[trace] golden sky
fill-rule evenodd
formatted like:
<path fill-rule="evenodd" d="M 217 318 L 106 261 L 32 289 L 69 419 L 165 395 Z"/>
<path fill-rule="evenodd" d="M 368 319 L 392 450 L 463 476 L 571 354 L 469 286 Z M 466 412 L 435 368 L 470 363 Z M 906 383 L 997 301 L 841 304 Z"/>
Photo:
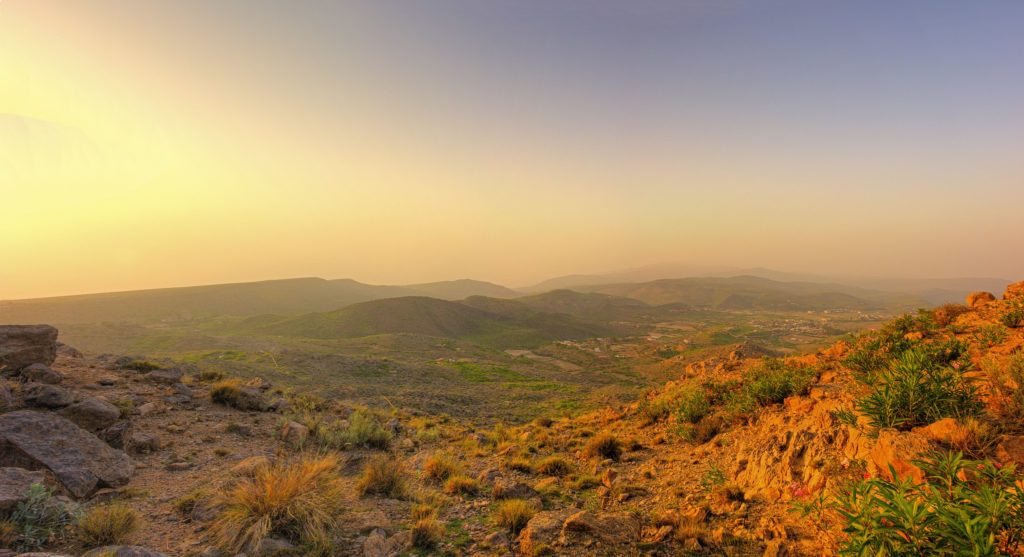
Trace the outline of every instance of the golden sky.
<path fill-rule="evenodd" d="M 469 277 L 521 286 L 560 274 L 600 272 L 665 261 L 877 276 L 1000 276 L 1023 279 L 1024 129 L 1024 80 L 1011 65 L 1024 55 L 1024 40 L 1009 22 L 1020 21 L 1020 4 L 995 2 L 984 11 L 949 2 L 947 13 L 912 3 L 898 11 L 848 13 L 833 3 L 795 1 L 702 3 L 640 2 L 628 8 L 613 2 L 551 4 L 492 1 L 298 3 L 253 1 L 2 0 L 0 4 L 0 299 L 302 276 L 402 283 Z"/>

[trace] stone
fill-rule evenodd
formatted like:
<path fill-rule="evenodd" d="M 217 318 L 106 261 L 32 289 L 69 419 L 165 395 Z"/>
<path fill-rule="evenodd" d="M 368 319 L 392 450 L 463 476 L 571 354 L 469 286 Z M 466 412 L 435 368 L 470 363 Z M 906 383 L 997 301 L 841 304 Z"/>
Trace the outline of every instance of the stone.
<path fill-rule="evenodd" d="M 285 540 L 277 538 L 264 538 L 256 545 L 256 550 L 251 553 L 256 557 L 276 557 L 296 554 L 298 550 L 296 546 Z"/>
<path fill-rule="evenodd" d="M 162 445 L 161 438 L 155 434 L 145 432 L 135 431 L 128 437 L 127 447 L 133 452 L 137 454 L 141 454 L 154 452 L 160 449 Z"/>
<path fill-rule="evenodd" d="M 169 463 L 165 466 L 166 470 L 178 472 L 179 471 L 185 471 L 190 469 L 194 466 L 191 462 L 183 461 L 177 461 Z"/>
<path fill-rule="evenodd" d="M 193 390 L 188 386 L 181 383 L 175 383 L 172 388 L 176 396 L 185 397 L 191 399 L 194 395 Z"/>
<path fill-rule="evenodd" d="M 29 471 L 21 468 L 5 467 L 0 469 L 0 515 L 5 515 L 9 512 L 14 510 L 18 503 L 23 502 L 30 486 L 34 484 L 42 484 L 45 480 L 44 472 L 38 471 Z"/>
<path fill-rule="evenodd" d="M 27 385 L 25 389 L 25 401 L 27 405 L 46 408 L 59 408 L 67 406 L 74 402 L 74 395 L 69 391 L 58 386 L 40 383 L 33 383 Z"/>
<path fill-rule="evenodd" d="M 976 291 L 978 292 L 973 292 L 966 297 L 966 305 L 972 308 L 980 308 L 995 300 L 995 298 L 991 293 L 983 291 Z"/>
<path fill-rule="evenodd" d="M 56 358 L 58 330 L 50 325 L 0 325 L 0 370 L 19 370 L 36 363 L 40 363 L 48 366 L 52 364 Z"/>
<path fill-rule="evenodd" d="M 168 557 L 161 553 L 138 546 L 106 546 L 91 550 L 80 557 Z"/>
<path fill-rule="evenodd" d="M 560 543 L 568 546 L 575 545 L 581 537 L 591 539 L 605 545 L 612 545 L 633 544 L 638 540 L 641 528 L 640 520 L 633 514 L 628 512 L 601 512 L 581 511 L 572 515 L 565 520 L 560 535 Z"/>
<path fill-rule="evenodd" d="M 946 445 L 961 446 L 967 443 L 970 433 L 965 426 L 961 425 L 955 418 L 943 418 L 929 425 L 912 429 L 913 433 L 921 435 L 931 441 L 939 442 Z"/>
<path fill-rule="evenodd" d="M 62 382 L 64 378 L 62 374 L 54 370 L 46 364 L 39 363 L 35 363 L 23 369 L 20 374 L 23 379 L 28 382 L 56 385 Z"/>
<path fill-rule="evenodd" d="M 541 511 L 535 514 L 519 534 L 518 539 L 520 552 L 524 555 L 533 555 L 538 552 L 539 548 L 545 545 L 549 545 L 555 541 L 561 533 L 564 521 L 580 511 L 575 508 Z"/>
<path fill-rule="evenodd" d="M 384 529 L 374 529 L 364 542 L 362 548 L 364 557 L 396 557 L 402 553 L 408 544 L 409 536 L 408 532 L 402 532 L 389 537 Z"/>
<path fill-rule="evenodd" d="M 155 369 L 146 374 L 146 379 L 154 383 L 172 385 L 180 383 L 183 373 L 179 368 Z"/>
<path fill-rule="evenodd" d="M 157 403 L 153 402 L 148 402 L 135 407 L 135 413 L 140 416 L 145 416 L 159 412 L 161 408 Z"/>
<path fill-rule="evenodd" d="M 301 447 L 305 442 L 309 434 L 309 428 L 304 425 L 294 421 L 288 421 L 281 430 L 281 439 L 287 444 L 294 447 Z"/>
<path fill-rule="evenodd" d="M 910 432 L 901 432 L 890 429 L 883 429 L 878 432 L 878 436 L 869 456 L 869 462 L 874 465 L 878 474 L 889 481 L 893 480 L 893 470 L 899 478 L 910 478 L 916 483 L 922 483 L 924 476 L 923 471 L 911 462 L 930 449 L 930 444 L 924 436 Z"/>
<path fill-rule="evenodd" d="M 507 547 L 509 544 L 509 537 L 505 531 L 497 531 L 499 532 L 494 532 L 488 535 L 484 538 L 484 542 L 493 547 Z"/>
<path fill-rule="evenodd" d="M 0 415 L 0 466 L 12 466 L 35 470 L 48 469 L 71 495 L 80 498 L 86 497 L 101 487 L 117 487 L 127 484 L 133 473 L 133 465 L 126 454 L 113 448 L 63 417 L 50 413 L 21 410 Z"/>
<path fill-rule="evenodd" d="M 120 410 L 112 404 L 102 399 L 95 397 L 90 397 L 64 408 L 57 413 L 84 429 L 95 432 L 105 429 L 115 424 L 120 416 Z"/>
<path fill-rule="evenodd" d="M 75 359 L 79 359 L 84 357 L 83 353 L 77 349 L 59 341 L 56 343 L 57 347 L 57 354 L 64 357 Z"/>
<path fill-rule="evenodd" d="M 1003 464 L 1013 464 L 1017 466 L 1018 470 L 1024 467 L 1024 436 L 1016 435 L 1008 435 L 998 444 L 995 451 L 995 455 L 999 462 Z"/>
<path fill-rule="evenodd" d="M 124 450 L 128 445 L 129 440 L 133 432 L 132 424 L 128 421 L 120 421 L 97 433 L 98 437 L 112 447 L 116 449 Z"/>

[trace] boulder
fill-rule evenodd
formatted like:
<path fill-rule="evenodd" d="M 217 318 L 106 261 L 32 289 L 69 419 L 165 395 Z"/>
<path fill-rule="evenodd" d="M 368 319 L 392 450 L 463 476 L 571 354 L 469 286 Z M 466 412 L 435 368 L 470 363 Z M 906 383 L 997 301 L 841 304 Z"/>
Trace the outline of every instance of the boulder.
<path fill-rule="evenodd" d="M 58 386 L 40 383 L 33 383 L 27 385 L 25 389 L 25 401 L 26 405 L 47 408 L 59 408 L 67 406 L 74 402 L 74 395 L 69 391 Z"/>
<path fill-rule="evenodd" d="M 930 444 L 924 436 L 913 432 L 901 432 L 891 429 L 883 429 L 878 432 L 878 436 L 869 456 L 869 462 L 874 465 L 877 474 L 888 480 L 893 480 L 893 472 L 900 478 L 910 478 L 916 483 L 921 483 L 925 477 L 923 471 L 911 462 L 930 449 Z"/>
<path fill-rule="evenodd" d="M 0 370 L 19 370 L 35 363 L 51 365 L 56 358 L 58 330 L 50 325 L 0 325 Z"/>
<path fill-rule="evenodd" d="M 102 430 L 111 426 L 117 422 L 120 416 L 120 410 L 112 404 L 102 399 L 95 397 L 90 397 L 64 408 L 58 413 L 82 428 L 94 432 Z"/>
<path fill-rule="evenodd" d="M 146 378 L 154 383 L 172 385 L 180 383 L 184 372 L 177 368 L 169 368 L 167 369 L 160 369 L 154 370 L 146 374 Z"/>
<path fill-rule="evenodd" d="M 126 450 L 133 433 L 132 425 L 130 421 L 124 420 L 116 423 L 97 433 L 98 437 L 112 447 L 116 449 Z"/>
<path fill-rule="evenodd" d="M 77 498 L 86 497 L 100 487 L 117 487 L 127 483 L 133 472 L 133 466 L 127 454 L 112 448 L 94 436 L 63 417 L 50 413 L 21 410 L 0 415 L 0 466 L 12 466 L 35 470 L 48 469 L 69 492 Z"/>
<path fill-rule="evenodd" d="M 77 349 L 59 341 L 56 343 L 57 347 L 57 354 L 61 356 L 74 359 L 79 359 L 83 357 L 83 354 Z"/>
<path fill-rule="evenodd" d="M 287 444 L 294 447 L 300 447 L 304 444 L 310 433 L 308 427 L 295 421 L 288 421 L 281 430 L 281 439 Z"/>
<path fill-rule="evenodd" d="M 0 469 L 0 515 L 5 515 L 16 507 L 19 502 L 25 501 L 25 496 L 30 486 L 37 483 L 42 484 L 45 479 L 44 473 L 40 471 L 30 471 L 20 468 L 5 467 Z"/>
<path fill-rule="evenodd" d="M 154 452 L 160 449 L 162 445 L 160 437 L 155 434 L 144 432 L 132 432 L 128 439 L 127 446 L 133 453 L 149 453 Z"/>
<path fill-rule="evenodd" d="M 161 553 L 138 546 L 106 546 L 90 550 L 80 557 L 168 557 Z"/>
<path fill-rule="evenodd" d="M 1015 435 L 1011 435 L 1005 437 L 996 447 L 995 455 L 999 462 L 1003 464 L 1014 464 L 1019 469 L 1024 466 L 1024 436 Z"/>
<path fill-rule="evenodd" d="M 541 547 L 552 544 L 560 536 L 565 519 L 578 513 L 580 509 L 571 508 L 567 509 L 559 509 L 539 512 L 531 518 L 524 529 L 520 532 L 518 537 L 520 554 L 528 556 L 536 554 Z"/>
<path fill-rule="evenodd" d="M 612 546 L 626 544 L 633 544 L 638 541 L 641 529 L 640 520 L 630 512 L 601 512 L 581 511 L 570 516 L 564 521 L 560 535 L 560 544 L 568 546 L 574 546 L 585 540 L 594 540 L 604 545 Z"/>
<path fill-rule="evenodd" d="M 278 538 L 269 537 L 261 540 L 257 545 L 257 549 L 252 553 L 256 557 L 279 557 L 291 555 L 295 555 L 300 551 L 297 547 L 288 541 Z"/>
<path fill-rule="evenodd" d="M 993 301 L 995 301 L 995 297 L 991 293 L 982 291 L 973 292 L 966 297 L 966 305 L 972 308 L 980 308 Z"/>
<path fill-rule="evenodd" d="M 397 533 L 389 537 L 385 530 L 377 528 L 367 538 L 363 544 L 363 557 L 396 557 L 402 553 L 406 548 L 410 540 L 410 536 L 408 531 Z"/>
<path fill-rule="evenodd" d="M 54 370 L 46 364 L 38 363 L 29 366 L 23 369 L 20 374 L 23 379 L 28 382 L 40 383 L 53 385 L 61 383 L 64 378 L 62 374 Z"/>

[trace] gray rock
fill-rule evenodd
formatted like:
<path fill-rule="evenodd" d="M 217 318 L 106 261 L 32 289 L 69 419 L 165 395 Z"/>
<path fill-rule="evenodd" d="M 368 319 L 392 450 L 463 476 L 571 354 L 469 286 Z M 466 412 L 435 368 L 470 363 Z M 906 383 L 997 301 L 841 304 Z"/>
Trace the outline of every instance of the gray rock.
<path fill-rule="evenodd" d="M 4 515 L 12 510 L 21 502 L 25 500 L 25 496 L 30 486 L 37 483 L 42 484 L 46 478 L 42 471 L 30 471 L 20 468 L 5 467 L 0 469 L 0 515 Z"/>
<path fill-rule="evenodd" d="M 116 449 L 125 450 L 129 445 L 130 440 L 133 435 L 133 428 L 130 421 L 125 420 L 116 423 L 97 433 L 98 437 L 112 447 Z"/>
<path fill-rule="evenodd" d="M 192 389 L 186 385 L 182 383 L 177 383 L 172 386 L 173 390 L 177 396 L 192 398 L 194 394 Z"/>
<path fill-rule="evenodd" d="M 102 430 L 111 426 L 117 422 L 120 416 L 120 410 L 112 404 L 102 399 L 95 397 L 90 397 L 62 409 L 58 413 L 82 428 L 94 432 Z"/>
<path fill-rule="evenodd" d="M 58 333 L 57 329 L 48 325 L 0 325 L 0 370 L 19 370 L 35 363 L 51 365 L 56 357 L 57 348 L 56 344 Z"/>
<path fill-rule="evenodd" d="M 57 343 L 57 354 L 66 357 L 75 359 L 79 359 L 83 357 L 83 354 L 77 349 L 61 342 L 59 340 Z"/>
<path fill-rule="evenodd" d="M 160 369 L 154 370 L 146 374 L 146 378 L 150 381 L 161 384 L 173 385 L 181 382 L 183 374 L 181 370 L 176 368 L 170 368 L 166 369 Z"/>
<path fill-rule="evenodd" d="M 124 452 L 113 449 L 99 439 L 63 417 L 50 413 L 21 410 L 0 415 L 0 466 L 13 466 L 33 470 L 48 469 L 69 492 L 77 498 L 86 497 L 100 487 L 118 487 L 127 483 L 133 472 L 133 466 L 129 458 Z"/>
<path fill-rule="evenodd" d="M 127 445 L 134 453 L 149 453 L 154 452 L 160 449 L 161 445 L 160 437 L 154 434 L 143 432 L 133 432 L 130 437 Z"/>
<path fill-rule="evenodd" d="M 251 553 L 256 557 L 278 557 L 282 556 L 293 555 L 297 553 L 298 549 L 297 547 L 285 540 L 274 538 L 265 538 L 258 543 L 256 551 Z"/>
<path fill-rule="evenodd" d="M 31 383 L 26 386 L 25 391 L 25 402 L 27 405 L 46 408 L 59 408 L 67 406 L 74 402 L 74 396 L 70 391 L 54 385 L 38 383 Z"/>
<path fill-rule="evenodd" d="M 64 378 L 62 374 L 56 371 L 44 364 L 40 363 L 35 363 L 23 369 L 20 374 L 25 381 L 39 383 L 55 385 L 61 383 Z"/>
<path fill-rule="evenodd" d="M 82 557 L 167 557 L 164 554 L 138 546 L 108 546 L 94 549 L 82 555 Z"/>

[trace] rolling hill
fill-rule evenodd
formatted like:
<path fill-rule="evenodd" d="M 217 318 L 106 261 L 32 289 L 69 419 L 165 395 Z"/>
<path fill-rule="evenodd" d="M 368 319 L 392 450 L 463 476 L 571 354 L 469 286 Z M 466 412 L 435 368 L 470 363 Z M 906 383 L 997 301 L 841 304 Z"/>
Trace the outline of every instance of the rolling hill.
<path fill-rule="evenodd" d="M 411 334 L 467 340 L 494 347 L 530 347 L 556 340 L 577 339 L 612 335 L 617 331 L 613 328 L 563 315 L 537 312 L 515 301 L 479 297 L 471 298 L 473 302 L 463 303 L 418 296 L 377 300 L 351 305 L 331 312 L 313 313 L 290 318 L 256 317 L 237 326 L 240 331 L 269 335 L 323 339 L 328 338 L 350 338 L 392 334 Z"/>

